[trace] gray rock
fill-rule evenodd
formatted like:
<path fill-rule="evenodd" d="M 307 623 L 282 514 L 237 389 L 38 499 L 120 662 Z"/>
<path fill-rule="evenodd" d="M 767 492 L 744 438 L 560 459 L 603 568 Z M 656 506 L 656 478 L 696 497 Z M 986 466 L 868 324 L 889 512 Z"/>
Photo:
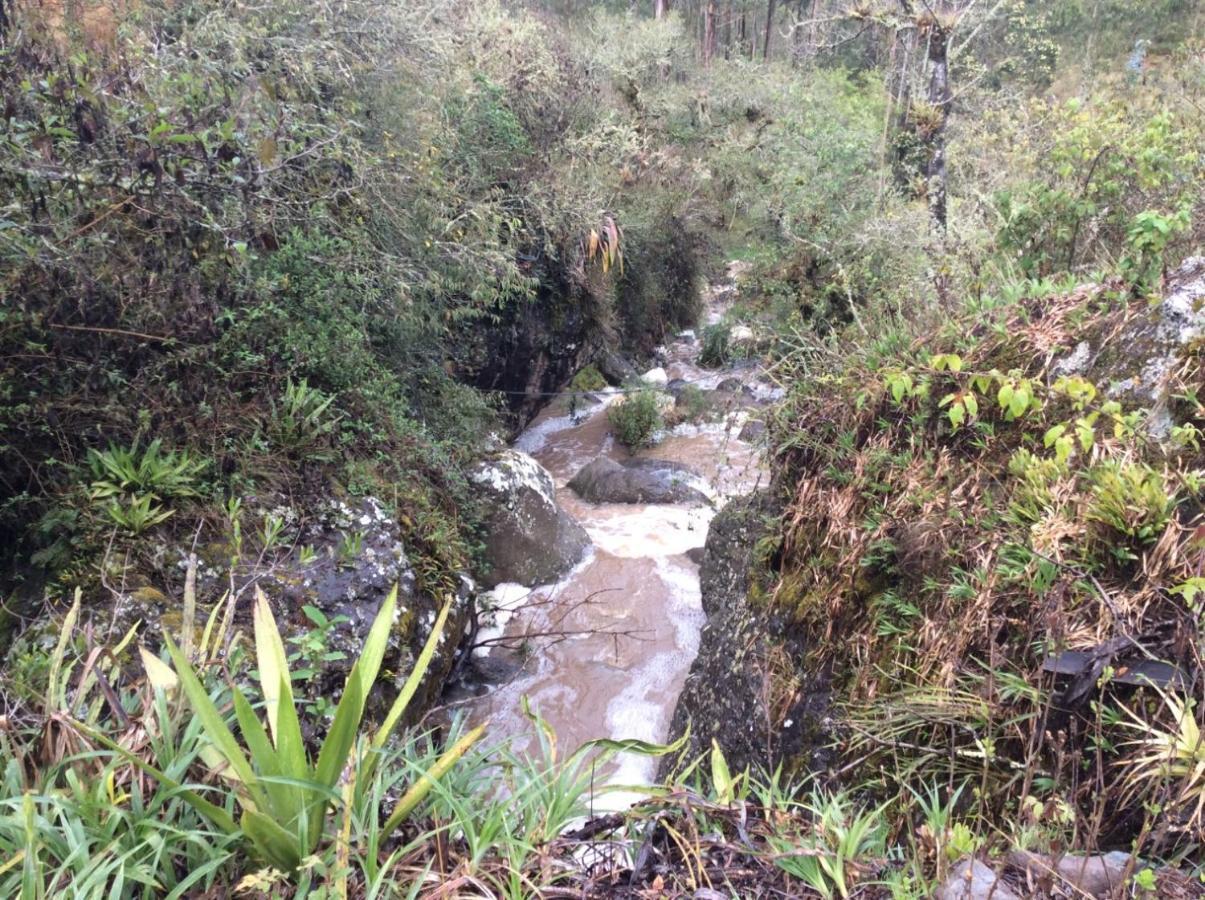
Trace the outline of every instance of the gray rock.
<path fill-rule="evenodd" d="M 705 504 L 710 501 L 703 493 L 689 483 L 697 475 L 684 465 L 667 461 L 647 459 L 630 460 L 622 464 L 607 457 L 597 457 L 585 466 L 569 481 L 568 486 L 584 499 L 596 503 Z"/>
<path fill-rule="evenodd" d="M 1110 898 L 1125 881 L 1125 871 L 1132 857 L 1125 852 L 1117 851 L 1096 855 L 1067 854 L 1055 859 L 1045 855 L 1022 851 L 1016 851 L 1008 855 L 1008 864 L 1026 873 L 1026 878 L 1036 883 L 1047 882 L 1055 878 L 1084 895 L 1099 898 Z"/>
<path fill-rule="evenodd" d="M 745 384 L 739 379 L 734 377 L 730 377 L 720 381 L 715 388 L 715 392 L 728 393 L 740 393 Z"/>
<path fill-rule="evenodd" d="M 955 865 L 944 883 L 938 887 L 934 895 L 935 900 L 1020 900 L 1020 896 L 1007 886 L 992 868 L 976 859 L 964 859 Z"/>
<path fill-rule="evenodd" d="M 469 477 L 480 489 L 485 509 L 485 541 L 484 558 L 491 568 L 482 581 L 489 587 L 508 581 L 529 586 L 554 582 L 580 561 L 590 545 L 590 540 L 584 529 L 557 504 L 552 476 L 530 456 L 514 450 L 507 450 L 475 467 Z"/>
<path fill-rule="evenodd" d="M 315 677 L 294 687 L 300 695 L 309 699 L 338 697 L 382 604 L 396 584 L 398 591 L 397 623 L 390 636 L 381 678 L 369 701 L 369 714 L 382 715 L 411 671 L 430 633 L 442 601 L 421 591 L 400 535 L 400 526 L 379 500 L 369 497 L 353 505 L 335 500 L 312 512 L 295 534 L 295 546 L 309 548 L 304 562 L 300 550 L 245 574 L 247 587 L 254 581 L 269 600 L 283 635 L 295 635 L 316 627 L 302 612 L 309 605 L 334 622 L 326 637 L 326 650 L 341 653 L 343 658 L 323 660 Z M 468 625 L 471 596 L 476 587 L 467 575 L 463 575 L 439 644 L 412 710 L 423 711 L 434 701 L 453 666 L 459 641 Z"/>
<path fill-rule="evenodd" d="M 766 422 L 754 419 L 745 423 L 738 435 L 738 439 L 750 443 L 755 442 L 764 436 L 766 432 Z"/>
<path fill-rule="evenodd" d="M 676 378 L 668 381 L 665 387 L 667 392 L 677 399 L 685 389 L 689 386 L 689 382 L 680 378 Z"/>
<path fill-rule="evenodd" d="M 595 364 L 599 371 L 611 385 L 620 385 L 637 378 L 639 373 L 631 362 L 613 350 L 608 350 L 600 353 L 596 359 Z"/>
<path fill-rule="evenodd" d="M 1175 421 L 1173 410 L 1174 376 L 1180 367 L 1182 353 L 1205 334 L 1205 257 L 1191 257 L 1165 277 L 1162 302 L 1119 321 L 1117 316 L 1105 317 L 1096 329 L 1081 336 L 1072 350 L 1054 362 L 1053 371 L 1060 375 L 1083 375 L 1109 396 L 1131 409 L 1148 410 L 1146 426 L 1149 434 L 1157 440 L 1166 440 Z"/>
<path fill-rule="evenodd" d="M 651 369 L 640 376 L 640 379 L 643 383 L 657 387 L 665 387 L 668 383 L 668 377 L 664 367 L 658 367 Z"/>
<path fill-rule="evenodd" d="M 812 676 L 801 686 L 800 697 L 778 721 L 766 706 L 765 663 L 774 648 L 800 658 L 807 652 L 791 622 L 766 604 L 750 600 L 750 591 L 757 568 L 755 548 L 777 511 L 768 492 L 763 491 L 730 502 L 712 521 L 707 537 L 700 573 L 702 604 L 706 618 L 698 651 L 673 714 L 669 739 L 676 739 L 690 729 L 690 739 L 680 758 L 693 760 L 710 749 L 713 739 L 718 742 L 730 766 L 740 769 L 750 766 L 768 766 L 772 770 L 780 761 L 795 771 L 822 769 L 831 758 L 828 712 L 828 682 L 824 676 Z M 661 775 L 666 777 L 674 771 L 675 761 L 666 759 L 661 765 Z M 767 740 L 767 721 L 772 721 L 774 732 Z"/>

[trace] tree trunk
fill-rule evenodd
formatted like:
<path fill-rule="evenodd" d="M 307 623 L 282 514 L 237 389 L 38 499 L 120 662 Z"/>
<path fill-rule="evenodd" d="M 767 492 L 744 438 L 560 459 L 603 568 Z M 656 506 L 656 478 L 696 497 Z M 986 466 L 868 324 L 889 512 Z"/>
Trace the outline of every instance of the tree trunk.
<path fill-rule="evenodd" d="M 763 60 L 768 61 L 769 57 L 773 27 L 773 23 L 776 6 L 776 0 L 767 0 L 767 18 L 764 36 L 763 53 Z"/>
<path fill-rule="evenodd" d="M 654 0 L 654 18 L 659 20 L 665 16 L 668 10 L 668 0 Z"/>
<path fill-rule="evenodd" d="M 934 17 L 929 36 L 929 48 L 928 55 L 931 67 L 928 91 L 928 101 L 933 119 L 925 124 L 930 130 L 928 138 L 928 160 L 927 183 L 928 201 L 932 225 L 938 233 L 944 237 L 947 225 L 947 194 L 946 127 L 952 98 L 949 81 L 948 48 L 949 36 L 942 24 Z"/>
<path fill-rule="evenodd" d="M 705 67 L 710 66 L 715 49 L 716 37 L 716 0 L 708 0 L 704 16 L 703 57 L 703 63 Z"/>
<path fill-rule="evenodd" d="M 724 56 L 726 60 L 731 58 L 731 52 L 733 32 L 732 24 L 733 20 L 733 0 L 727 0 L 724 27 L 724 34 L 723 38 L 724 46 Z"/>

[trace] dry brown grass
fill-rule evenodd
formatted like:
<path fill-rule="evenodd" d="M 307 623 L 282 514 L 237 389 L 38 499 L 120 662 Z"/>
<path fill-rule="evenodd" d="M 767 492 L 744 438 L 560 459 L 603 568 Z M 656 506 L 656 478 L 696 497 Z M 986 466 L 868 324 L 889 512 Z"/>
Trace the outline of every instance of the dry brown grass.
<path fill-rule="evenodd" d="M 1151 831 L 1143 803 L 1156 799 L 1155 784 L 1141 798 L 1124 790 L 1115 762 L 1126 755 L 1113 715 L 1128 698 L 1149 693 L 1129 684 L 1096 685 L 1097 677 L 1154 659 L 1169 663 L 1200 693 L 1200 620 L 1171 589 L 1205 570 L 1198 501 L 1190 472 L 1205 462 L 1199 449 L 1161 449 L 1140 430 L 1118 437 L 1102 425 L 1090 450 L 1077 449 L 1062 472 L 1026 485 L 1009 463 L 1024 448 L 1038 461 L 1053 456 L 1042 442 L 1047 428 L 1082 414 L 1053 392 L 1054 362 L 1087 335 L 1111 350 L 1128 323 L 1145 312 L 1145 303 L 1118 303 L 1096 287 L 1023 302 L 994 320 L 952 324 L 943 334 L 916 342 L 898 368 L 931 383 L 928 395 L 894 400 L 883 376 L 855 361 L 797 396 L 779 431 L 797 437 L 779 462 L 788 495 L 772 602 L 794 614 L 812 650 L 805 669 L 835 668 L 851 715 L 848 768 L 897 791 L 908 779 L 972 779 L 983 788 L 980 811 L 1000 818 L 1038 783 L 1073 798 L 1094 833 L 1079 836 L 1086 845 Z M 995 388 L 982 389 L 977 424 L 952 429 L 939 400 L 995 370 L 1032 380 L 1043 407 L 1009 422 L 995 402 Z M 1069 649 L 1094 655 L 1079 683 L 1042 670 L 1047 656 Z M 1174 395 L 1202 386 L 1201 366 L 1192 353 L 1169 375 Z M 1161 527 L 1152 501 L 1132 485 L 1165 484 L 1171 516 Z M 959 353 L 961 372 L 934 371 L 927 361 L 938 353 Z M 1106 480 L 1112 464 L 1130 495 Z M 1161 816 L 1175 826 L 1178 805 L 1173 803 Z M 902 604 L 912 609 L 893 624 L 890 618 Z"/>

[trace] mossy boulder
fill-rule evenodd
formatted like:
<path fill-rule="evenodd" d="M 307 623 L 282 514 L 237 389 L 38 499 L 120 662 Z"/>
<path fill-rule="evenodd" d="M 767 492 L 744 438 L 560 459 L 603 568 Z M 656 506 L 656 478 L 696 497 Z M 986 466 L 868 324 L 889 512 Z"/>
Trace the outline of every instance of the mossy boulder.
<path fill-rule="evenodd" d="M 551 474 L 530 456 L 515 450 L 505 450 L 478 465 L 469 476 L 479 491 L 485 513 L 484 559 L 489 568 L 482 577 L 488 587 L 503 583 L 515 583 L 530 586 L 554 582 L 580 561 L 592 544 L 585 530 L 559 506 Z"/>

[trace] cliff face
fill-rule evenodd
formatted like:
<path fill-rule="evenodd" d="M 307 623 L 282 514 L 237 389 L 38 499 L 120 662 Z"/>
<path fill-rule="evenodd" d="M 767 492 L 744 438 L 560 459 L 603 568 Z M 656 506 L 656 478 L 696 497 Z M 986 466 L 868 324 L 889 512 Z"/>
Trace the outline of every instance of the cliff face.
<path fill-rule="evenodd" d="M 702 633 L 699 651 L 675 710 L 670 737 L 676 740 L 689 728 L 691 737 L 684 757 L 695 758 L 718 743 L 733 770 L 766 765 L 772 769 L 781 762 L 790 770 L 822 767 L 827 756 L 825 730 L 827 726 L 828 678 L 822 673 L 801 673 L 796 664 L 805 654 L 807 637 L 794 623 L 764 602 L 765 561 L 761 555 L 782 509 L 766 491 L 732 502 L 714 518 L 709 531 L 700 572 L 702 601 L 707 620 Z"/>

